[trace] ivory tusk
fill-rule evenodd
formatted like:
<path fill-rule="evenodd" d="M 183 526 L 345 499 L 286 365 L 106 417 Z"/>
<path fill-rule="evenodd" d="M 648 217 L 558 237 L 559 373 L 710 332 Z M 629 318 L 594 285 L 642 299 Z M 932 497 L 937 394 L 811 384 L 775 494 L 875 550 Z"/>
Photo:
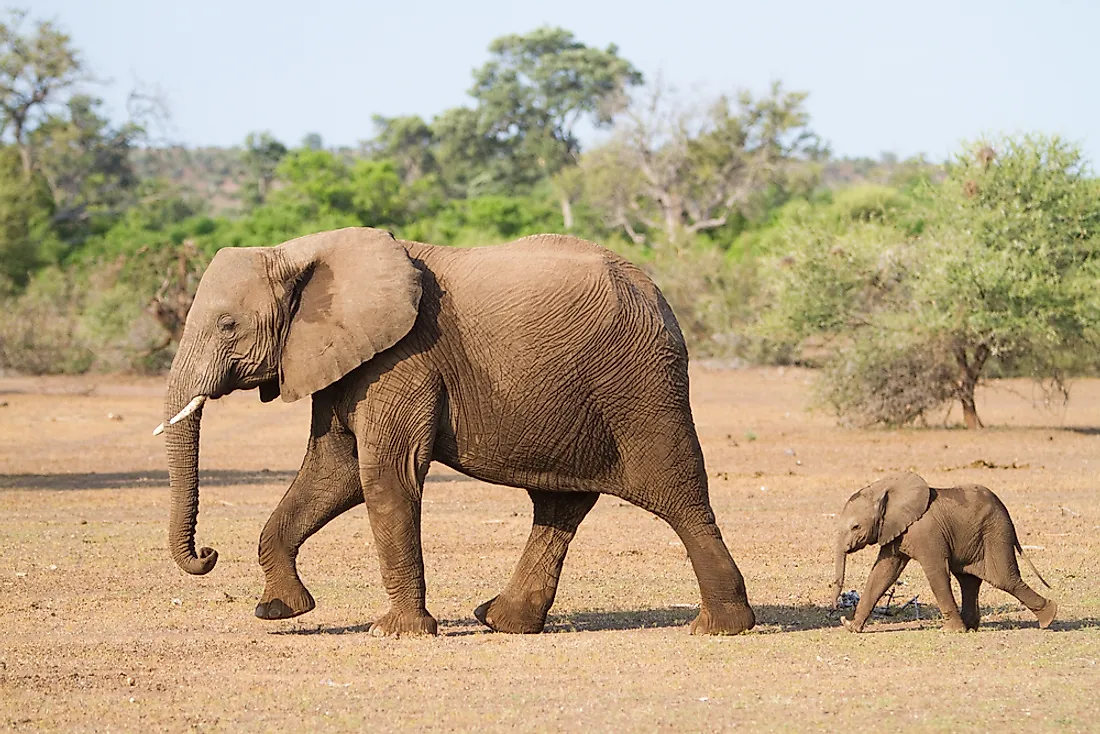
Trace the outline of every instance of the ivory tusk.
<path fill-rule="evenodd" d="M 206 402 L 208 396 L 200 395 L 195 397 L 175 416 L 168 421 L 168 425 L 173 425 L 193 414 Z"/>
<path fill-rule="evenodd" d="M 152 434 L 155 436 L 159 435 L 163 433 L 165 429 L 165 424 L 162 422 L 153 430 Z"/>

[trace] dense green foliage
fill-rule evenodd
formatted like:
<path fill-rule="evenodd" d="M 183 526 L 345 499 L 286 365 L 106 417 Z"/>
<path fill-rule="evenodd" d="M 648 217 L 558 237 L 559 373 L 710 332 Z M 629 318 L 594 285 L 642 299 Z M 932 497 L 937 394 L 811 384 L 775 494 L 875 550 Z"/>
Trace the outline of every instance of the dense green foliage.
<path fill-rule="evenodd" d="M 346 226 L 382 226 L 405 238 L 459 247 L 491 244 L 538 232 L 571 232 L 615 248 L 648 269 L 674 306 L 694 355 L 822 364 L 821 396 L 842 416 L 870 422 L 905 423 L 958 398 L 974 425 L 973 387 L 986 374 L 1026 374 L 1047 381 L 1095 366 L 1098 193 L 1075 147 L 1041 136 L 989 141 L 970 147 L 944 167 L 913 160 L 834 159 L 812 130 L 805 94 L 777 84 L 762 95 L 739 94 L 696 103 L 645 80 L 614 46 L 590 48 L 562 28 L 543 28 L 494 40 L 485 64 L 474 70 L 469 105 L 445 110 L 429 121 L 416 116 L 377 117 L 357 148 L 330 148 L 313 132 L 294 147 L 258 131 L 231 149 L 149 146 L 145 118 L 108 121 L 87 89 L 84 63 L 69 37 L 51 23 L 29 23 L 25 13 L 14 12 L 0 26 L 0 366 L 27 372 L 163 369 L 169 362 L 200 275 L 220 247 L 270 245 L 310 232 Z M 577 126 L 609 130 L 604 143 L 585 151 Z"/>
<path fill-rule="evenodd" d="M 811 212 L 799 207 L 789 213 L 789 224 L 776 243 L 769 297 L 772 305 L 761 323 L 763 332 L 780 345 L 819 348 L 827 367 L 822 396 L 842 415 L 861 417 L 870 422 L 905 423 L 955 398 L 969 427 L 980 426 L 973 389 L 988 371 L 1029 375 L 1061 388 L 1065 369 L 1089 369 L 1095 363 L 1100 307 L 1096 286 L 1100 273 L 1100 202 L 1095 181 L 1086 177 L 1079 150 L 1056 137 L 1026 136 L 968 144 L 949 166 L 943 183 L 921 185 L 906 197 L 885 189 L 860 189 Z"/>

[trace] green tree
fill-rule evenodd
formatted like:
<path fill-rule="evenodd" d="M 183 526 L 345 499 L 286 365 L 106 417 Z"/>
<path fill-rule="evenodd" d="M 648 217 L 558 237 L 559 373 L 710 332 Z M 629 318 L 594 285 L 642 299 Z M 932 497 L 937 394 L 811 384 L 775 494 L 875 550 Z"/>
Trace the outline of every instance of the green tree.
<path fill-rule="evenodd" d="M 0 22 L 0 134 L 10 133 L 21 154 L 23 178 L 30 178 L 33 166 L 33 154 L 28 135 L 38 122 L 50 112 L 51 107 L 62 100 L 65 92 L 79 82 L 83 75 L 83 64 L 68 35 L 62 32 L 51 21 L 38 21 L 28 34 L 21 30 L 27 15 L 25 9 L 8 12 L 8 18 Z"/>
<path fill-rule="evenodd" d="M 409 187 L 425 176 L 435 171 L 436 167 L 433 150 L 435 139 L 431 126 L 417 115 L 389 118 L 376 114 L 372 119 L 376 129 L 375 137 L 366 144 L 367 152 L 373 157 L 393 160 L 404 184 Z"/>
<path fill-rule="evenodd" d="M 624 106 L 628 88 L 642 83 L 642 74 L 618 54 L 618 49 L 613 43 L 605 49 L 591 48 L 580 42 L 568 30 L 545 26 L 525 35 L 512 34 L 498 38 L 490 44 L 491 60 L 474 72 L 475 83 L 469 93 L 478 101 L 479 133 L 504 144 L 510 156 L 535 164 L 529 171 L 525 167 L 512 171 L 513 181 L 528 185 L 531 176 L 550 178 L 564 168 L 577 164 L 580 150 L 575 128 L 583 120 L 596 127 L 610 127 L 614 114 Z M 558 187 L 566 229 L 573 225 L 568 187 Z"/>
<path fill-rule="evenodd" d="M 947 181 L 930 191 L 941 221 L 939 241 L 917 293 L 929 324 L 948 343 L 958 371 L 956 381 L 967 427 L 980 426 L 973 395 L 988 359 L 1024 365 L 1037 378 L 1057 378 L 1061 360 L 1075 349 L 1083 347 L 1097 322 L 1096 284 L 1100 261 L 1100 206 L 1079 148 L 1059 138 L 1036 135 L 980 141 L 967 147 L 949 167 Z M 950 242 L 952 233 L 961 233 L 960 243 Z"/>
<path fill-rule="evenodd" d="M 88 227 L 98 220 L 100 229 L 132 205 L 139 182 L 130 159 L 131 146 L 144 134 L 142 128 L 131 122 L 115 128 L 99 112 L 100 100 L 83 95 L 74 95 L 62 111 L 46 119 L 27 137 L 36 155 L 36 170 L 46 182 L 55 202 L 54 224 L 70 249 L 79 244 L 87 234 Z"/>
<path fill-rule="evenodd" d="M 435 118 L 431 125 L 432 133 L 436 141 L 434 155 L 442 185 L 451 198 L 469 198 L 499 191 L 498 182 L 508 178 L 505 172 L 508 162 L 502 142 L 484 134 L 481 129 L 479 112 L 463 106 L 447 110 Z"/>
<path fill-rule="evenodd" d="M 276 168 L 288 151 L 287 147 L 268 132 L 264 131 L 259 133 L 249 133 L 245 140 L 245 148 L 241 157 L 251 179 L 250 184 L 256 188 L 249 192 L 252 205 L 263 204 L 267 197 L 275 177 Z"/>
<path fill-rule="evenodd" d="M 787 92 L 776 82 L 768 94 L 758 99 L 745 91 L 735 100 L 723 95 L 700 109 L 677 102 L 660 84 L 654 86 L 648 98 L 634 105 L 612 144 L 612 154 L 596 158 L 588 174 L 606 179 L 609 175 L 598 170 L 600 162 L 613 167 L 611 175 L 621 180 L 613 199 L 604 202 L 607 221 L 616 221 L 637 241 L 639 228 L 662 232 L 666 241 L 675 244 L 697 233 L 723 227 L 734 214 L 750 206 L 754 196 L 786 181 L 795 170 L 791 162 L 819 157 L 825 153 L 816 135 L 808 128 L 809 116 L 804 107 L 806 92 Z"/>
<path fill-rule="evenodd" d="M 14 147 L 0 147 L 0 299 L 12 292 L 22 290 L 27 284 L 31 275 L 44 261 L 42 251 L 56 248 L 55 236 L 50 226 L 54 209 L 52 197 L 41 178 L 35 178 L 29 183 L 23 178 L 20 155 Z"/>
<path fill-rule="evenodd" d="M 961 404 L 966 426 L 980 427 L 974 391 L 993 362 L 1003 370 L 1026 374 L 1061 388 L 1062 369 L 1095 349 L 1100 306 L 1095 286 L 1100 273 L 1100 205 L 1079 150 L 1061 139 L 1036 135 L 983 141 L 967 146 L 949 165 L 944 183 L 924 186 L 918 206 L 929 219 L 919 237 L 907 233 L 903 221 L 863 223 L 842 232 L 817 220 L 789 230 L 787 251 L 776 253 L 775 287 L 766 297 L 776 305 L 763 326 L 772 339 L 829 350 L 822 395 L 843 415 L 854 415 L 871 422 L 904 423 L 953 398 Z"/>

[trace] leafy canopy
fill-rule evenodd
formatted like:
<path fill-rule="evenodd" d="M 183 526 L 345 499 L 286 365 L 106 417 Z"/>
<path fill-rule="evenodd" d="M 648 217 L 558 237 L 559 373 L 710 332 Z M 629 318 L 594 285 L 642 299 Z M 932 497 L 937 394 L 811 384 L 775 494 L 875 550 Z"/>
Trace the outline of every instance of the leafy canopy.
<path fill-rule="evenodd" d="M 965 146 L 948 167 L 944 183 L 919 187 L 912 202 L 877 220 L 846 228 L 827 215 L 806 218 L 785 231 L 786 245 L 773 258 L 774 281 L 768 296 L 775 303 L 763 321 L 762 331 L 777 343 L 824 351 L 827 366 L 822 393 L 839 414 L 870 422 L 905 423 L 953 398 L 960 400 L 968 427 L 980 426 L 973 391 L 992 364 L 1059 383 L 1062 369 L 1095 354 L 1100 303 L 1096 287 L 1100 273 L 1100 204 L 1078 148 L 1059 138 L 1034 135 L 981 141 Z M 912 227 L 916 212 L 922 226 Z"/>

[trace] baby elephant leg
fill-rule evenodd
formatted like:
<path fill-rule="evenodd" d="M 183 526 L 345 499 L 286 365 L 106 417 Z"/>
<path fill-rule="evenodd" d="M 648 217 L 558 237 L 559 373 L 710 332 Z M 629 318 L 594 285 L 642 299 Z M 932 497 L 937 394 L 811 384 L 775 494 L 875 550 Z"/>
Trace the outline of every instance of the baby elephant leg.
<path fill-rule="evenodd" d="M 1053 621 L 1057 613 L 1057 605 L 1053 600 L 1045 598 L 1036 592 L 1017 575 L 1015 583 L 1006 584 L 1002 586 L 995 583 L 993 585 L 1013 595 L 1031 611 L 1035 614 L 1041 629 L 1047 629 Z"/>
<path fill-rule="evenodd" d="M 966 629 L 970 631 L 977 631 L 980 620 L 980 613 L 978 603 L 978 598 L 982 580 L 976 576 L 959 572 L 955 576 L 960 586 L 962 599 L 961 616 Z"/>
<path fill-rule="evenodd" d="M 950 576 L 946 560 L 942 558 L 933 558 L 920 563 L 921 564 L 939 607 L 944 620 L 943 627 L 945 631 L 963 632 L 967 629 L 953 594 L 950 581 Z"/>
<path fill-rule="evenodd" d="M 1057 604 L 1035 592 L 1021 577 L 1015 547 L 1011 544 L 1005 543 L 999 545 L 994 549 L 987 548 L 983 578 L 993 586 L 1014 596 L 1030 610 L 1038 619 L 1039 627 L 1045 629 L 1051 624 L 1057 614 Z"/>
<path fill-rule="evenodd" d="M 879 555 L 871 571 L 857 606 L 854 619 L 850 621 L 844 617 L 840 618 L 843 625 L 849 632 L 862 632 L 877 603 L 882 596 L 897 580 L 910 559 L 898 551 L 895 545 L 889 544 L 880 548 Z"/>

